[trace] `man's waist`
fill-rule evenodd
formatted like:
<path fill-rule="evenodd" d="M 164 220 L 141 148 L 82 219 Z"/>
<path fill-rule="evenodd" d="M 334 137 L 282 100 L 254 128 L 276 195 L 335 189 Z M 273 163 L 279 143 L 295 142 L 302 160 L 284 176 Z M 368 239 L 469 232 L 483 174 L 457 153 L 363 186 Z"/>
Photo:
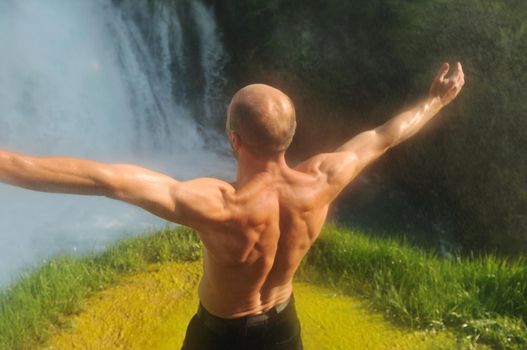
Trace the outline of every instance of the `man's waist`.
<path fill-rule="evenodd" d="M 200 303 L 197 314 L 201 321 L 210 329 L 219 334 L 222 334 L 233 331 L 238 331 L 242 333 L 246 332 L 251 329 L 274 324 L 281 321 L 283 319 L 296 314 L 294 306 L 294 298 L 293 295 L 284 302 L 276 305 L 270 309 L 262 313 L 235 318 L 224 318 L 216 316 L 207 311 L 204 306 Z"/>

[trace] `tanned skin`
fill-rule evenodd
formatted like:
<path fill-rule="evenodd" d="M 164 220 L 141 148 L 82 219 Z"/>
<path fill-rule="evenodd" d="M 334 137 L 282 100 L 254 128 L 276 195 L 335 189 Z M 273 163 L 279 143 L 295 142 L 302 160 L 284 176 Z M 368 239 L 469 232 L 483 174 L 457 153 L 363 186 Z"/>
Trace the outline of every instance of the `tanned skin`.
<path fill-rule="evenodd" d="M 341 191 L 369 164 L 376 160 L 389 149 L 412 136 L 458 95 L 464 83 L 464 76 L 460 62 L 450 77 L 446 78 L 450 66 L 445 62 L 433 82 L 428 97 L 377 128 L 360 134 L 345 143 L 334 152 L 316 155 L 293 168 L 287 166 L 283 152 L 270 157 L 257 156 L 246 147 L 235 132 L 228 132 L 238 163 L 237 181 L 232 184 L 213 178 L 200 178 L 188 181 L 178 181 L 168 176 L 133 165 L 119 164 L 107 164 L 94 161 L 60 157 L 34 157 L 0 150 L 0 182 L 36 191 L 104 196 L 136 205 L 166 220 L 195 228 L 204 244 L 204 269 L 199 288 L 200 300 L 208 311 L 220 317 L 232 318 L 261 313 L 288 299 L 292 292 L 292 281 L 298 265 L 317 238 L 326 219 L 329 206 Z M 250 98 L 256 94 L 270 103 L 264 105 L 261 113 L 277 113 L 276 107 L 265 110 L 266 106 L 288 106 L 289 100 L 282 92 L 266 85 L 252 85 L 244 88 L 252 94 L 233 97 L 233 104 L 236 98 Z"/>

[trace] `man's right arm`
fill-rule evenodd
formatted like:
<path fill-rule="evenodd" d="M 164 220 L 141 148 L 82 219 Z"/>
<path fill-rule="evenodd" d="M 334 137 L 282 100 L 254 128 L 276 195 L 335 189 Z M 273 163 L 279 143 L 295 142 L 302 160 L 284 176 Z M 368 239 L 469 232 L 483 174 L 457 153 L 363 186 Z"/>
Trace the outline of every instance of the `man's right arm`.
<path fill-rule="evenodd" d="M 384 124 L 374 129 L 361 133 L 342 145 L 334 152 L 316 156 L 299 165 L 297 169 L 303 171 L 316 174 L 324 179 L 328 200 L 331 201 L 367 166 L 377 159 L 389 149 L 402 142 L 415 134 L 439 112 L 442 108 L 453 100 L 459 93 L 464 83 L 464 77 L 461 64 L 457 63 L 457 68 L 450 78 L 446 79 L 445 77 L 450 67 L 445 63 L 441 68 L 431 86 L 429 96 L 412 107 L 397 115 Z"/>
<path fill-rule="evenodd" d="M 0 150 L 0 182 L 35 191 L 45 192 L 103 196 L 122 201 L 142 208 L 167 220 L 197 228 L 204 223 L 223 221 L 229 214 L 225 207 L 225 198 L 233 192 L 232 186 L 220 180 L 203 178 L 186 181 L 179 181 L 163 174 L 131 164 L 112 164 L 75 158 L 61 157 L 36 157 Z"/>

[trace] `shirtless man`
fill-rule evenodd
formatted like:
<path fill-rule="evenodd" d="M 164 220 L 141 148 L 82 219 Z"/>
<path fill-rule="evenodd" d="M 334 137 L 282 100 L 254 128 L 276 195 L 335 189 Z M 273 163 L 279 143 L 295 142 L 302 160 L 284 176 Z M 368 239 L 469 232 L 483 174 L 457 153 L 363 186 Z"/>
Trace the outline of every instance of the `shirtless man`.
<path fill-rule="evenodd" d="M 446 79 L 449 66 L 445 62 L 433 82 L 428 96 L 414 106 L 375 129 L 359 134 L 333 152 L 316 155 L 293 168 L 287 166 L 284 155 L 294 135 L 296 124 L 293 103 L 283 92 L 266 85 L 250 85 L 235 93 L 228 110 L 227 131 L 238 165 L 236 182 L 232 184 L 210 178 L 181 181 L 134 165 L 108 164 L 93 161 L 58 157 L 33 157 L 0 150 L 0 182 L 38 191 L 104 196 L 136 205 L 164 219 L 194 228 L 204 244 L 203 274 L 199 287 L 200 305 L 187 330 L 184 349 L 302 349 L 300 329 L 292 297 L 292 281 L 297 267 L 318 236 L 326 218 L 329 206 L 341 191 L 367 166 L 389 149 L 418 132 L 426 123 L 457 96 L 465 81 L 459 62 L 454 73 Z"/>

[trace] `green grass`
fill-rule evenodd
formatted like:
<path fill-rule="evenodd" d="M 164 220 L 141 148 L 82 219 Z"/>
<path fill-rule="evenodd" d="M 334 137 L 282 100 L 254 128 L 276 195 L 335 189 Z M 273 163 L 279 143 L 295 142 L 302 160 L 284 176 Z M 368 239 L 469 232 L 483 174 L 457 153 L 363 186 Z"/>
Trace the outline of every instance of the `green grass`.
<path fill-rule="evenodd" d="M 55 258 L 21 279 L 11 287 L 0 292 L 0 350 L 35 349 L 49 337 L 50 326 L 67 326 L 64 322 L 66 316 L 79 312 L 86 297 L 115 283 L 119 277 L 135 272 L 144 271 L 149 264 L 157 262 L 196 260 L 201 256 L 201 245 L 193 232 L 187 228 L 167 229 L 139 237 L 121 241 L 101 254 L 79 258 L 64 256 Z"/>
<path fill-rule="evenodd" d="M 473 342 L 479 341 L 490 345 L 496 349 L 527 349 L 527 266 L 524 258 L 512 260 L 490 256 L 463 258 L 454 255 L 447 259 L 442 259 L 434 254 L 398 241 L 371 237 L 350 230 L 328 225 L 311 251 L 300 272 L 300 278 L 332 285 L 342 291 L 361 295 L 370 300 L 373 306 L 398 323 L 415 328 L 449 328 L 460 336 Z"/>
<path fill-rule="evenodd" d="M 492 256 L 481 257 L 441 259 L 433 254 L 394 240 L 375 238 L 334 226 L 327 226 L 299 271 L 299 278 L 332 286 L 346 293 L 358 294 L 371 301 L 372 305 L 397 323 L 416 328 L 452 329 L 466 345 L 477 341 L 492 345 L 496 349 L 527 349 L 527 267 L 523 259 L 509 260 Z M 167 229 L 119 242 L 101 254 L 79 258 L 64 256 L 52 260 L 0 293 L 0 350 L 35 349 L 48 338 L 51 326 L 68 327 L 65 316 L 79 312 L 86 297 L 117 282 L 122 276 L 145 270 L 150 263 L 200 259 L 201 245 L 192 231 L 185 228 Z"/>

